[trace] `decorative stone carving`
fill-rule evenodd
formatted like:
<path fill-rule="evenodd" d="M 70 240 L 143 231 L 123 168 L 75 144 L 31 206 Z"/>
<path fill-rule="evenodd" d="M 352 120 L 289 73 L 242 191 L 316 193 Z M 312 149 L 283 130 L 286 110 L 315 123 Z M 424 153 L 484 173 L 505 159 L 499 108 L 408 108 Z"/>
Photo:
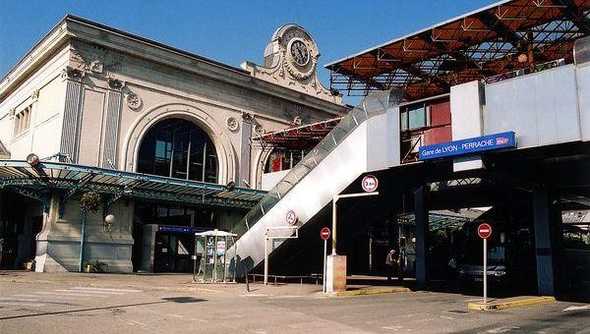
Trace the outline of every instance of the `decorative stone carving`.
<path fill-rule="evenodd" d="M 113 78 L 108 78 L 108 84 L 111 89 L 121 90 L 120 89 L 124 87 L 124 82 L 123 82 L 120 80 Z"/>
<path fill-rule="evenodd" d="M 32 102 L 36 102 L 38 100 L 39 96 L 39 89 L 36 89 L 32 91 L 31 96 L 31 100 Z"/>
<path fill-rule="evenodd" d="M 252 114 L 248 113 L 242 113 L 242 117 L 244 122 L 253 122 L 254 120 L 254 116 Z"/>
<path fill-rule="evenodd" d="M 238 131 L 239 127 L 239 123 L 237 119 L 234 117 L 231 116 L 226 119 L 226 124 L 229 130 L 233 132 L 234 132 Z"/>
<path fill-rule="evenodd" d="M 61 75 L 62 79 L 79 80 L 84 76 L 84 72 L 76 68 L 73 68 L 69 66 L 66 67 L 66 68 L 62 70 L 62 74 Z"/>
<path fill-rule="evenodd" d="M 143 103 L 141 98 L 136 94 L 132 92 L 130 92 L 126 95 L 125 100 L 127 105 L 131 110 L 136 111 L 140 109 Z"/>
<path fill-rule="evenodd" d="M 119 53 L 109 50 L 103 47 L 94 45 L 90 46 L 82 44 L 74 40 L 70 49 L 70 65 L 75 68 L 96 75 L 108 77 L 121 70 L 124 56 Z"/>
<path fill-rule="evenodd" d="M 98 74 L 102 74 L 104 69 L 104 64 L 99 60 L 96 60 L 92 61 L 89 67 L 90 71 L 91 71 Z"/>
<path fill-rule="evenodd" d="M 299 116 L 297 116 L 293 118 L 292 124 L 296 126 L 301 126 L 303 122 L 301 117 Z"/>
<path fill-rule="evenodd" d="M 16 108 L 11 108 L 9 111 L 9 115 L 10 119 L 14 119 L 14 118 L 16 114 Z"/>
<path fill-rule="evenodd" d="M 294 37 L 289 42 L 286 47 L 285 57 L 283 58 L 284 66 L 292 77 L 300 81 L 311 77 L 315 72 L 317 64 L 317 59 L 318 53 L 312 53 L 314 49 L 313 44 L 306 40 L 298 37 Z M 309 84 L 315 83 L 313 82 Z"/>
<path fill-rule="evenodd" d="M 256 124 L 254 127 L 254 129 L 255 133 L 259 135 L 263 135 L 265 133 L 265 129 L 260 124 Z"/>
<path fill-rule="evenodd" d="M 320 54 L 317 46 L 311 35 L 300 26 L 293 24 L 288 24 L 282 26 L 275 31 L 270 42 L 265 49 L 264 60 L 264 65 L 257 65 L 251 62 L 244 62 L 241 67 L 249 72 L 254 77 L 271 82 L 338 104 L 342 104 L 342 97 L 325 88 L 320 82 L 316 72 L 318 61 Z"/>

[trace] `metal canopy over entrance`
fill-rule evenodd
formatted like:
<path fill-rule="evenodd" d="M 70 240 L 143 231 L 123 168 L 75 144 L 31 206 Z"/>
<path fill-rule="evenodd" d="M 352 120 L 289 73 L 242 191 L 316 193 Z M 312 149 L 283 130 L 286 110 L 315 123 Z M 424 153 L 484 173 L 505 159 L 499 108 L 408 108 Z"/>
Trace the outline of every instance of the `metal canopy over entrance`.
<path fill-rule="evenodd" d="M 334 89 L 345 91 L 350 95 L 364 95 L 371 90 L 379 90 L 395 87 L 404 87 L 408 101 L 448 92 L 450 86 L 466 82 L 488 78 L 518 70 L 525 70 L 558 60 L 571 63 L 574 40 L 590 34 L 590 0 L 509 0 L 500 2 L 412 34 L 388 42 L 326 65 L 331 72 L 330 87 Z"/>
<path fill-rule="evenodd" d="M 310 149 L 316 146 L 340 121 L 342 117 L 332 119 L 280 130 L 253 137 L 253 141 L 257 141 L 264 145 L 266 145 L 288 149 Z"/>
<path fill-rule="evenodd" d="M 175 203 L 247 209 L 254 206 L 266 192 L 255 190 L 235 187 L 231 189 L 223 185 L 196 181 L 176 179 L 172 178 L 85 166 L 54 162 L 41 162 L 34 167 L 25 161 L 9 160 L 0 160 L 0 190 L 11 190 L 26 196 L 42 200 L 44 195 L 51 190 L 62 190 L 71 195 L 81 190 L 89 190 L 113 196 L 113 200 L 123 197 L 163 201 Z"/>
<path fill-rule="evenodd" d="M 483 214 L 486 211 L 480 210 L 463 209 L 458 212 L 455 212 L 447 210 L 436 210 L 430 211 L 428 216 L 429 224 L 429 231 L 435 231 L 445 229 L 460 229 L 465 224 L 473 221 Z M 410 225 L 415 225 L 415 214 L 411 213 L 406 213 L 397 217 L 399 224 Z"/>

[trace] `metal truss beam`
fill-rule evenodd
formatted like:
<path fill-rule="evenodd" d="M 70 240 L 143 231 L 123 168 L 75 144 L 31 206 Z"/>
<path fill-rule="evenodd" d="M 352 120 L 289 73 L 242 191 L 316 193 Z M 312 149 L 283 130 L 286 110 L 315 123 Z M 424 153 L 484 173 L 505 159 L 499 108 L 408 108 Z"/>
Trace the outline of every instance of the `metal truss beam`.
<path fill-rule="evenodd" d="M 430 46 L 435 49 L 442 54 L 447 54 L 452 57 L 456 60 L 465 64 L 469 67 L 476 68 L 480 68 L 480 65 L 466 55 L 462 52 L 458 50 L 452 50 L 446 47 L 446 46 L 443 42 L 435 40 L 432 36 L 432 33 L 423 33 L 418 36 L 422 41 Z"/>
<path fill-rule="evenodd" d="M 557 2 L 563 4 L 562 11 L 576 26 L 580 31 L 587 35 L 590 34 L 590 20 L 585 16 L 583 12 L 576 4 L 573 0 L 558 0 Z"/>
<path fill-rule="evenodd" d="M 523 40 L 518 34 L 506 25 L 497 17 L 487 11 L 484 11 L 478 14 L 479 20 L 489 29 L 496 32 L 498 36 L 509 42 L 516 48 L 520 50 L 526 49 L 525 44 L 528 44 L 528 42 Z"/>
<path fill-rule="evenodd" d="M 349 80 L 356 80 L 362 83 L 370 86 L 379 90 L 383 90 L 387 88 L 382 84 L 376 81 L 371 78 L 364 78 L 354 73 L 349 73 L 347 70 L 345 74 L 335 70 L 334 72 L 342 74 L 349 78 Z"/>
<path fill-rule="evenodd" d="M 95 175 L 91 173 L 86 176 L 78 181 L 70 190 L 68 190 L 62 198 L 62 201 L 66 202 L 68 200 L 73 196 L 79 191 L 83 189 L 94 177 Z"/>
<path fill-rule="evenodd" d="M 441 88 L 446 89 L 451 88 L 448 82 L 435 75 L 432 75 L 423 71 L 417 67 L 413 63 L 400 61 L 393 66 L 400 69 L 414 76 L 433 83 Z M 390 54 L 385 50 L 379 49 L 382 53 L 391 57 L 396 58 Z"/>
<path fill-rule="evenodd" d="M 408 63 L 404 63 L 399 65 L 399 69 L 400 68 L 408 73 L 415 76 L 427 81 L 431 82 L 442 88 L 446 90 L 450 89 L 450 86 L 448 82 L 440 78 L 441 77 L 431 75 L 421 70 L 414 65 Z"/>

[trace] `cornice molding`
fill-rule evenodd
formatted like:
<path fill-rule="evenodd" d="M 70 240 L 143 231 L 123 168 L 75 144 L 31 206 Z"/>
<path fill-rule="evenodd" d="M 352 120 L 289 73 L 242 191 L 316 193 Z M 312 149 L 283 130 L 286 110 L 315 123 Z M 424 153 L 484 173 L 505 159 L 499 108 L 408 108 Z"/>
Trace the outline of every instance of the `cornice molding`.
<path fill-rule="evenodd" d="M 342 114 L 345 110 L 344 106 L 260 79 L 255 78 L 246 71 L 226 65 L 134 35 L 83 19 L 70 16 L 67 16 L 38 43 L 19 62 L 0 82 L 0 101 L 7 95 L 46 59 L 51 56 L 53 51 L 74 39 L 80 40 L 137 57 L 222 81 L 244 88 L 258 91 L 262 93 L 298 103 L 336 115 Z M 89 70 L 95 73 L 101 72 L 100 64 L 90 64 Z"/>

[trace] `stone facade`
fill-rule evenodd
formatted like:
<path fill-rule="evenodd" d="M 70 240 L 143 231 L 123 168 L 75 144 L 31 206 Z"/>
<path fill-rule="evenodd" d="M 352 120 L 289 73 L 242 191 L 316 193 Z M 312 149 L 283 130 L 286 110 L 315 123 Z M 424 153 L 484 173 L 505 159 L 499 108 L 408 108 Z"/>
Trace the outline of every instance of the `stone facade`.
<path fill-rule="evenodd" d="M 311 50 L 312 74 L 278 81 L 260 77 L 257 71 L 239 69 L 79 18 L 67 16 L 16 65 L 0 83 L 0 158 L 23 159 L 32 152 L 44 159 L 58 159 L 70 163 L 136 172 L 138 151 L 143 135 L 158 121 L 173 117 L 189 120 L 201 127 L 212 139 L 219 159 L 218 182 L 222 185 L 232 181 L 239 185 L 259 185 L 265 156 L 263 149 L 249 144 L 253 134 L 285 128 L 295 120 L 305 123 L 336 117 L 345 111 L 338 96 L 333 96 L 320 85 L 315 74 L 317 47 L 311 38 L 303 40 Z M 53 197 L 45 214 L 42 231 L 37 236 L 37 271 L 76 270 L 80 247 L 80 222 L 79 205 L 75 198 L 64 203 Z M 133 201 L 118 201 L 113 208 L 117 218 L 117 228 L 106 234 L 102 229 L 102 215 L 89 215 L 87 223 L 87 257 L 105 262 L 111 271 L 131 271 Z M 30 118 L 25 126 L 14 125 L 27 113 Z M 299 34 L 306 33 L 298 27 Z M 271 44 L 276 42 L 276 32 Z"/>

